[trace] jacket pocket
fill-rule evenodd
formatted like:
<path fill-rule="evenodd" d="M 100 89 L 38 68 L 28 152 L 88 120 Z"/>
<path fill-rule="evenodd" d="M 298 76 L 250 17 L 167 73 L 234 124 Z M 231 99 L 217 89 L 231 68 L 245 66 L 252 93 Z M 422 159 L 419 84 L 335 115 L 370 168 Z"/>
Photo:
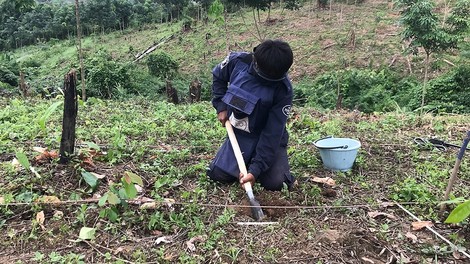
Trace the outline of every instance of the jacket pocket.
<path fill-rule="evenodd" d="M 226 93 L 222 99 L 223 102 L 237 110 L 247 115 L 251 114 L 255 108 L 256 105 L 260 98 L 234 85 L 230 85 Z"/>

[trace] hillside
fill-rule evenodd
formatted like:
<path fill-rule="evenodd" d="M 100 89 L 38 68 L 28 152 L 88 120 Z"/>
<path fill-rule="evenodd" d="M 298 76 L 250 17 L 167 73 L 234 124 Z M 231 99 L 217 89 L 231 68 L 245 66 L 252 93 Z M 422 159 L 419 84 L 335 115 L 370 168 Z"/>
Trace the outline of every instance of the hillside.
<path fill-rule="evenodd" d="M 269 21 L 267 12 L 261 12 L 260 21 L 255 26 L 252 11 L 244 10 L 228 16 L 226 24 L 215 23 L 211 19 L 207 24 L 200 21 L 192 23 L 190 30 L 182 31 L 181 23 L 148 25 L 136 30 L 127 30 L 105 35 L 98 35 L 85 38 L 83 44 L 85 58 L 94 56 L 99 50 L 106 50 L 116 61 L 132 63 L 141 52 L 169 37 L 174 37 L 161 43 L 156 51 L 163 50 L 176 59 L 180 66 L 180 74 L 187 79 L 197 77 L 203 80 L 205 88 L 209 85 L 211 68 L 227 55 L 227 43 L 231 51 L 242 50 L 249 51 L 259 43 L 259 36 L 266 38 L 280 38 L 289 42 L 294 50 L 295 60 L 290 74 L 295 84 L 307 84 L 321 74 L 329 71 L 352 68 L 360 68 L 376 69 L 389 68 L 404 75 L 412 75 L 422 79 L 423 63 L 423 54 L 413 57 L 404 55 L 405 44 L 401 42 L 398 11 L 390 1 L 373 0 L 357 5 L 340 3 L 332 5 L 332 9 L 321 10 L 307 3 L 299 10 L 293 11 L 275 8 L 270 12 Z M 13 59 L 22 62 L 33 61 L 41 67 L 27 69 L 27 76 L 32 88 L 41 89 L 48 86 L 60 87 L 62 81 L 62 77 L 70 68 L 78 66 L 76 47 L 73 40 L 67 41 L 51 42 L 18 50 L 11 55 Z M 436 55 L 432 75 L 436 76 L 446 71 L 451 66 Z M 144 59 L 134 64 L 145 71 Z M 445 56 L 446 61 L 450 63 L 454 60 L 450 54 Z"/>
<path fill-rule="evenodd" d="M 75 152 L 68 164 L 60 164 L 58 154 L 62 135 L 63 95 L 46 100 L 40 97 L 0 96 L 0 263 L 352 263 L 410 263 L 463 264 L 469 262 L 470 234 L 468 219 L 458 224 L 443 223 L 456 204 L 449 204 L 441 213 L 440 205 L 456 160 L 458 147 L 438 148 L 430 144 L 419 144 L 418 139 L 438 138 L 459 147 L 470 129 L 470 114 L 419 114 L 399 109 L 384 113 L 341 110 L 323 110 L 294 103 L 287 125 L 289 136 L 288 154 L 292 173 L 298 181 L 293 189 L 270 193 L 256 183 L 254 193 L 267 217 L 259 222 L 253 219 L 245 192 L 237 185 L 220 184 L 207 179 L 206 169 L 226 136 L 226 131 L 218 122 L 210 102 L 172 104 L 154 97 L 134 96 L 110 100 L 91 97 L 78 103 Z M 329 71 L 349 68 L 392 69 L 404 75 L 411 73 L 421 79 L 423 56 L 405 57 L 399 34 L 398 13 L 391 2 L 372 0 L 358 5 L 334 4 L 332 10 L 320 10 L 308 3 L 297 12 L 273 8 L 269 22 L 258 25 L 263 36 L 288 40 L 295 52 L 294 65 L 290 73 L 295 88 L 308 87 L 316 77 Z M 156 44 L 179 62 L 181 76 L 174 82 L 178 89 L 185 92 L 191 79 L 198 77 L 203 83 L 204 92 L 208 95 L 212 67 L 227 55 L 227 35 L 230 50 L 250 50 L 259 42 L 251 11 L 242 10 L 228 18 L 227 31 L 222 24 L 194 22 L 190 30 L 182 31 L 181 23 L 150 25 L 137 29 L 87 37 L 83 41 L 86 59 L 95 58 L 104 50 L 112 56 L 112 62 L 124 63 L 139 71 L 140 85 L 157 91 L 161 89 L 148 73 L 144 60 L 133 62 L 139 53 Z M 27 80 L 31 88 L 60 88 L 64 75 L 79 64 L 75 43 L 72 39 L 45 43 L 20 49 L 4 55 L 28 65 Z M 314 142 L 327 136 L 350 138 L 360 140 L 361 146 L 351 170 L 343 172 L 327 169 Z M 470 198 L 470 163 L 468 150 L 462 159 L 450 197 L 458 202 Z M 433 76 L 446 72 L 456 54 L 434 57 Z M 267 13 L 261 12 L 261 21 L 266 21 Z"/>
<path fill-rule="evenodd" d="M 33 263 L 349 263 L 468 263 L 467 259 L 453 247 L 469 248 L 469 224 L 456 225 L 442 224 L 449 211 L 439 214 L 439 207 L 458 149 L 451 147 L 444 151 L 415 144 L 413 137 L 435 137 L 459 145 L 470 125 L 468 116 L 418 116 L 400 113 L 366 115 L 356 112 L 319 112 L 308 108 L 296 107 L 288 124 L 290 135 L 289 153 L 292 172 L 299 182 L 292 191 L 268 192 L 255 185 L 255 194 L 267 216 L 260 225 L 252 220 L 245 193 L 236 185 L 222 185 L 208 180 L 205 171 L 226 133 L 216 120 L 209 103 L 175 105 L 138 99 L 126 101 L 105 101 L 93 99 L 79 106 L 76 155 L 68 165 L 60 165 L 54 152 L 58 151 L 61 133 L 61 107 L 54 111 L 47 110 L 52 102 L 40 100 L 24 100 L 0 98 L 0 215 L 1 241 L 0 262 Z M 347 172 L 334 172 L 324 168 L 319 152 L 311 143 L 327 135 L 358 139 L 362 144 L 353 169 Z M 468 155 L 465 155 L 451 197 L 468 197 L 470 176 Z M 108 196 L 125 187 L 125 180 L 130 174 L 140 185 L 135 199 L 117 202 Z M 413 227 L 427 223 L 416 220 L 433 222 L 432 229 L 451 241 L 452 247 L 425 228 Z M 35 174 L 17 163 L 23 152 Z M 328 183 L 319 183 L 318 178 L 329 178 Z"/>

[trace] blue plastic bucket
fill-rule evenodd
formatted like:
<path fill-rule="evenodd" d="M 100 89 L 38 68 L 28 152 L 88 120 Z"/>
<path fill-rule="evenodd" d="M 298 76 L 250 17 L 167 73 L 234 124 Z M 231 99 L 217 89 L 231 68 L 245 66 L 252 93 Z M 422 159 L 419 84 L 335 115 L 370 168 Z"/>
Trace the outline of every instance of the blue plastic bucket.
<path fill-rule="evenodd" d="M 347 171 L 351 169 L 353 165 L 360 147 L 361 143 L 357 140 L 349 138 L 340 138 L 328 137 L 317 140 L 313 143 L 317 149 L 319 149 L 320 154 L 324 167 L 336 171 Z"/>

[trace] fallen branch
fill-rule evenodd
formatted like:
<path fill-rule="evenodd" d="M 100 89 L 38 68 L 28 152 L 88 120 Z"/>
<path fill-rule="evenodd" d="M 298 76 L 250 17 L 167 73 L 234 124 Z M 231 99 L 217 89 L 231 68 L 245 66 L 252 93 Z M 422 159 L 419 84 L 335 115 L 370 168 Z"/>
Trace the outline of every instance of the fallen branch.
<path fill-rule="evenodd" d="M 237 225 L 245 226 L 256 225 L 260 226 L 261 224 L 262 226 L 269 225 L 277 225 L 280 223 L 278 222 L 237 222 Z"/>
<path fill-rule="evenodd" d="M 164 38 L 163 38 L 156 44 L 150 47 L 141 53 L 139 53 L 136 57 L 136 59 L 132 62 L 136 62 L 140 60 L 148 54 L 152 52 L 158 47 L 163 44 L 167 41 L 173 38 L 174 38 L 175 34 L 172 35 L 168 37 Z"/>
<path fill-rule="evenodd" d="M 331 43 L 323 47 L 323 50 L 325 50 L 337 44 L 335 43 Z"/>
<path fill-rule="evenodd" d="M 80 240 L 80 242 L 84 242 L 87 244 L 94 250 L 103 257 L 107 258 L 108 256 L 104 253 L 102 252 L 97 248 L 90 242 L 86 240 Z M 133 262 L 114 256 L 114 254 L 111 254 L 111 257 L 120 262 L 129 263 L 129 264 L 133 264 L 136 262 Z M 109 252 L 112 253 L 112 250 L 101 245 L 97 244 L 95 245 L 97 246 L 105 249 Z"/>
<path fill-rule="evenodd" d="M 443 61 L 452 66 L 455 66 L 455 64 L 445 59 L 443 59 Z"/>

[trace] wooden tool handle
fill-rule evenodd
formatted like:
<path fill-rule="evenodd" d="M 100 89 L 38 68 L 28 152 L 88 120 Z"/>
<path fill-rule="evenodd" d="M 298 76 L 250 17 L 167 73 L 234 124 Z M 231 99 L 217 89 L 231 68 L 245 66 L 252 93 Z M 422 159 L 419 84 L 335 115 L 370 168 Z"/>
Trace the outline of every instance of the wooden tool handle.
<path fill-rule="evenodd" d="M 228 120 L 225 123 L 225 125 L 229 138 L 232 147 L 237 161 L 240 172 L 244 175 L 247 175 L 247 171 L 246 167 L 240 148 L 231 124 Z M 252 192 L 252 187 L 250 182 L 245 182 L 247 183 L 244 183 L 245 190 L 248 192 Z"/>

